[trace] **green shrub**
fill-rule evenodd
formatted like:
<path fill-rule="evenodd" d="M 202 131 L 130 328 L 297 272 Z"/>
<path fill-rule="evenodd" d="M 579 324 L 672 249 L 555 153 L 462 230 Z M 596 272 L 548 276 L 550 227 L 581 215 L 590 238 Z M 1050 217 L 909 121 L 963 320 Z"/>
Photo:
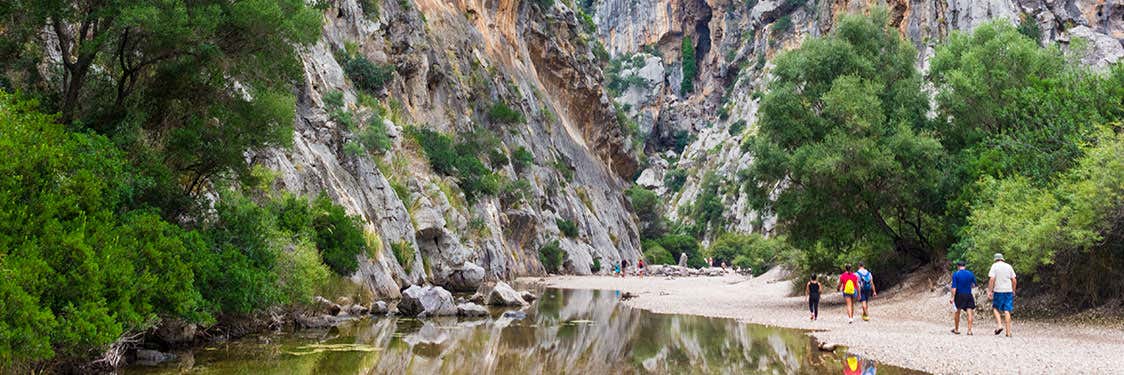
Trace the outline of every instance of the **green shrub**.
<path fill-rule="evenodd" d="M 391 244 L 391 249 L 396 261 L 402 266 L 404 270 L 408 271 L 412 269 L 414 260 L 416 255 L 415 250 L 408 241 L 400 241 Z"/>
<path fill-rule="evenodd" d="M 392 143 L 389 137 L 381 117 L 375 116 L 369 120 L 366 127 L 359 132 L 358 137 L 359 141 L 369 152 L 380 153 L 385 152 L 392 147 Z"/>
<path fill-rule="evenodd" d="M 578 236 L 578 230 L 577 226 L 573 221 L 565 219 L 557 219 L 556 224 L 559 229 L 561 233 L 567 237 L 573 238 Z"/>
<path fill-rule="evenodd" d="M 695 136 L 686 130 L 678 130 L 673 133 L 673 141 L 672 148 L 676 153 L 681 154 L 690 143 L 694 141 Z"/>
<path fill-rule="evenodd" d="M 532 188 L 529 182 L 525 179 L 518 179 L 514 180 L 508 180 L 499 187 L 499 196 L 502 204 L 506 207 L 518 207 L 525 203 L 532 193 Z"/>
<path fill-rule="evenodd" d="M 555 160 L 553 164 L 554 169 L 561 173 L 565 181 L 572 182 L 574 177 L 574 170 L 570 167 L 569 163 L 565 161 L 560 158 Z"/>
<path fill-rule="evenodd" d="M 686 182 L 687 176 L 687 171 L 685 170 L 676 168 L 667 171 L 665 174 L 663 184 L 670 192 L 678 192 Z"/>
<path fill-rule="evenodd" d="M 353 140 L 349 140 L 343 144 L 343 150 L 346 155 L 353 157 L 358 157 L 364 155 L 365 150 L 361 143 Z"/>
<path fill-rule="evenodd" d="M 533 154 L 524 147 L 519 145 L 514 151 L 512 157 L 512 162 L 514 166 L 517 171 L 522 171 L 528 166 L 534 164 L 534 158 Z"/>
<path fill-rule="evenodd" d="M 505 103 L 501 102 L 497 102 L 491 106 L 488 112 L 488 119 L 495 123 L 520 124 L 526 123 L 526 118 L 522 113 L 510 107 Z"/>
<path fill-rule="evenodd" d="M 542 246 L 539 250 L 539 259 L 547 273 L 559 273 L 564 260 L 564 253 L 559 244 L 558 241 L 552 241 Z"/>
<path fill-rule="evenodd" d="M 737 136 L 744 132 L 746 125 L 745 120 L 741 120 L 739 119 L 730 125 L 727 133 L 731 136 Z"/>
<path fill-rule="evenodd" d="M 693 91 L 693 82 L 697 74 L 697 63 L 693 41 L 689 36 L 684 36 L 681 43 L 682 75 L 682 79 L 680 89 L 680 95 L 685 96 Z"/>
<path fill-rule="evenodd" d="M 1035 18 L 1031 16 L 1023 16 L 1019 23 L 1017 29 L 1019 33 L 1029 38 L 1037 43 L 1041 40 L 1042 37 L 1041 33 L 1041 29 Z"/>
<path fill-rule="evenodd" d="M 366 253 L 366 244 L 362 227 L 358 217 L 348 215 L 342 207 L 333 203 L 326 195 L 322 194 L 314 202 L 314 216 L 312 222 L 312 227 L 315 232 L 315 243 L 320 252 L 324 262 L 332 271 L 345 276 L 354 273 L 358 266 L 357 255 Z"/>
<path fill-rule="evenodd" d="M 722 198 L 718 190 L 721 185 L 721 181 L 713 171 L 708 171 L 704 177 L 700 187 L 700 191 L 691 207 L 691 212 L 692 218 L 695 224 L 695 235 L 701 237 L 705 234 L 708 228 L 717 232 L 721 232 L 725 223 L 723 215 L 725 208 L 722 202 Z"/>
<path fill-rule="evenodd" d="M 442 174 L 456 177 L 459 185 L 464 192 L 467 200 L 472 203 L 482 197 L 496 194 L 500 187 L 500 179 L 479 158 L 476 153 L 482 151 L 481 145 L 493 143 L 489 138 L 479 134 L 474 135 L 470 134 L 466 142 L 454 143 L 452 138 L 444 134 L 427 129 L 412 127 L 407 127 L 406 132 L 419 143 L 428 158 L 430 164 L 434 171 Z"/>
<path fill-rule="evenodd" d="M 334 90 L 324 94 L 323 99 L 324 105 L 327 110 L 331 111 L 343 108 L 345 103 L 344 98 L 343 92 L 338 90 Z"/>
<path fill-rule="evenodd" d="M 789 31 L 793 27 L 793 23 L 790 16 L 786 15 L 781 17 L 775 21 L 771 28 L 774 33 L 781 33 Z"/>
<path fill-rule="evenodd" d="M 343 65 L 344 71 L 356 87 L 373 95 L 381 91 L 388 82 L 392 79 L 395 72 L 395 67 L 391 64 L 376 64 L 372 62 L 363 55 L 358 55 L 347 58 Z"/>

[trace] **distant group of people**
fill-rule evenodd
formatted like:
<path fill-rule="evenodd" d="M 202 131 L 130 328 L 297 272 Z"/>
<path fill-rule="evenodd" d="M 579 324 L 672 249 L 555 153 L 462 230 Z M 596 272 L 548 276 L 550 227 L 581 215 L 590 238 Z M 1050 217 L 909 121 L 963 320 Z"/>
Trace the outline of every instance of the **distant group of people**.
<path fill-rule="evenodd" d="M 988 297 L 992 302 L 992 310 L 997 323 L 994 336 L 1006 332 L 1007 337 L 1011 337 L 1011 315 L 1017 283 L 1016 275 L 1012 266 L 1006 262 L 1002 254 L 996 253 L 993 257 L 993 263 L 988 272 L 989 279 L 987 293 Z M 849 324 L 854 323 L 855 303 L 861 304 L 862 320 L 870 321 L 869 302 L 878 295 L 873 275 L 865 266 L 863 262 L 859 262 L 857 270 L 853 271 L 850 264 L 845 264 L 836 289 L 841 292 L 845 303 L 845 313 Z M 960 335 L 960 326 L 961 314 L 967 314 L 967 334 L 971 336 L 976 306 L 973 289 L 976 285 L 976 275 L 966 268 L 966 263 L 962 260 L 957 262 L 957 270 L 952 274 L 949 303 L 955 308 L 953 334 Z M 823 287 L 814 273 L 804 287 L 810 313 L 810 320 L 818 320 L 819 304 Z"/>
<path fill-rule="evenodd" d="M 619 263 L 615 263 L 613 271 L 613 274 L 620 277 L 625 277 L 628 272 L 628 266 L 629 264 L 627 260 L 622 259 Z M 638 276 L 644 276 L 645 272 L 645 263 L 642 258 L 637 260 L 637 272 L 636 270 Z"/>

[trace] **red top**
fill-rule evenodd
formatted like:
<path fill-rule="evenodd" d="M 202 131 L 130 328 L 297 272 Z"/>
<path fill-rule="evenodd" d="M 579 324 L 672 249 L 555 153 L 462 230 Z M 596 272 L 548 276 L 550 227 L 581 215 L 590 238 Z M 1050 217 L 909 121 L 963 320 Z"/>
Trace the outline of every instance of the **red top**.
<path fill-rule="evenodd" d="M 845 290 L 846 281 L 850 280 L 853 282 L 854 288 L 855 293 L 857 293 L 859 289 L 859 280 L 857 274 L 850 272 L 845 272 L 840 275 L 839 284 L 839 288 L 841 291 Z"/>

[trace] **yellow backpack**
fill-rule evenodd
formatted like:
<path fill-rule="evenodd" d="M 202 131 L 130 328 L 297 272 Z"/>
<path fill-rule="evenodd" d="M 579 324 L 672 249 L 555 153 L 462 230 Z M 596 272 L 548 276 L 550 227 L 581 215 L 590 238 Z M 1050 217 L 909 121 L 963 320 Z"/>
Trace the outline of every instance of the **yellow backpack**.
<path fill-rule="evenodd" d="M 854 294 L 855 292 L 855 286 L 853 280 L 848 279 L 846 282 L 843 290 L 845 294 Z"/>

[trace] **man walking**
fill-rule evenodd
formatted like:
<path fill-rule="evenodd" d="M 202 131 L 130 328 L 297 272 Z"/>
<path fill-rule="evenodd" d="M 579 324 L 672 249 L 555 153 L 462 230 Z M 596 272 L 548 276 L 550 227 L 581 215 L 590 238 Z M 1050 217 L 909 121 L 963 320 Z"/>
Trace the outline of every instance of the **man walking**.
<path fill-rule="evenodd" d="M 1011 338 L 1011 312 L 1013 309 L 1013 300 L 1017 285 L 1016 275 L 1011 265 L 1005 262 L 1002 253 L 996 253 L 994 256 L 994 262 L 989 271 L 989 289 L 988 294 L 992 301 L 992 305 L 994 314 L 998 327 L 993 334 L 998 335 L 1006 329 L 1006 336 Z M 1002 314 L 1005 319 L 1001 319 L 1001 312 Z"/>
<path fill-rule="evenodd" d="M 974 309 L 976 308 L 972 289 L 976 282 L 975 276 L 971 271 L 967 270 L 965 261 L 961 260 L 957 262 L 958 270 L 952 275 L 951 294 L 949 303 L 954 305 L 956 309 L 954 313 L 954 329 L 950 332 L 959 335 L 960 317 L 962 311 L 966 312 L 967 316 L 967 335 L 972 335 Z"/>
<path fill-rule="evenodd" d="M 858 276 L 861 287 L 860 288 L 859 299 L 862 309 L 862 319 L 865 321 L 869 321 L 868 307 L 868 300 L 877 295 L 877 293 L 873 281 L 873 277 L 870 271 L 866 269 L 863 262 L 858 262 L 859 267 L 856 274 Z"/>
<path fill-rule="evenodd" d="M 844 273 L 840 275 L 838 290 L 843 293 L 846 306 L 846 312 L 849 324 L 853 323 L 854 307 L 854 301 L 857 295 L 859 286 L 858 285 L 859 282 L 856 274 L 852 272 L 852 267 L 850 264 L 846 264 Z"/>

